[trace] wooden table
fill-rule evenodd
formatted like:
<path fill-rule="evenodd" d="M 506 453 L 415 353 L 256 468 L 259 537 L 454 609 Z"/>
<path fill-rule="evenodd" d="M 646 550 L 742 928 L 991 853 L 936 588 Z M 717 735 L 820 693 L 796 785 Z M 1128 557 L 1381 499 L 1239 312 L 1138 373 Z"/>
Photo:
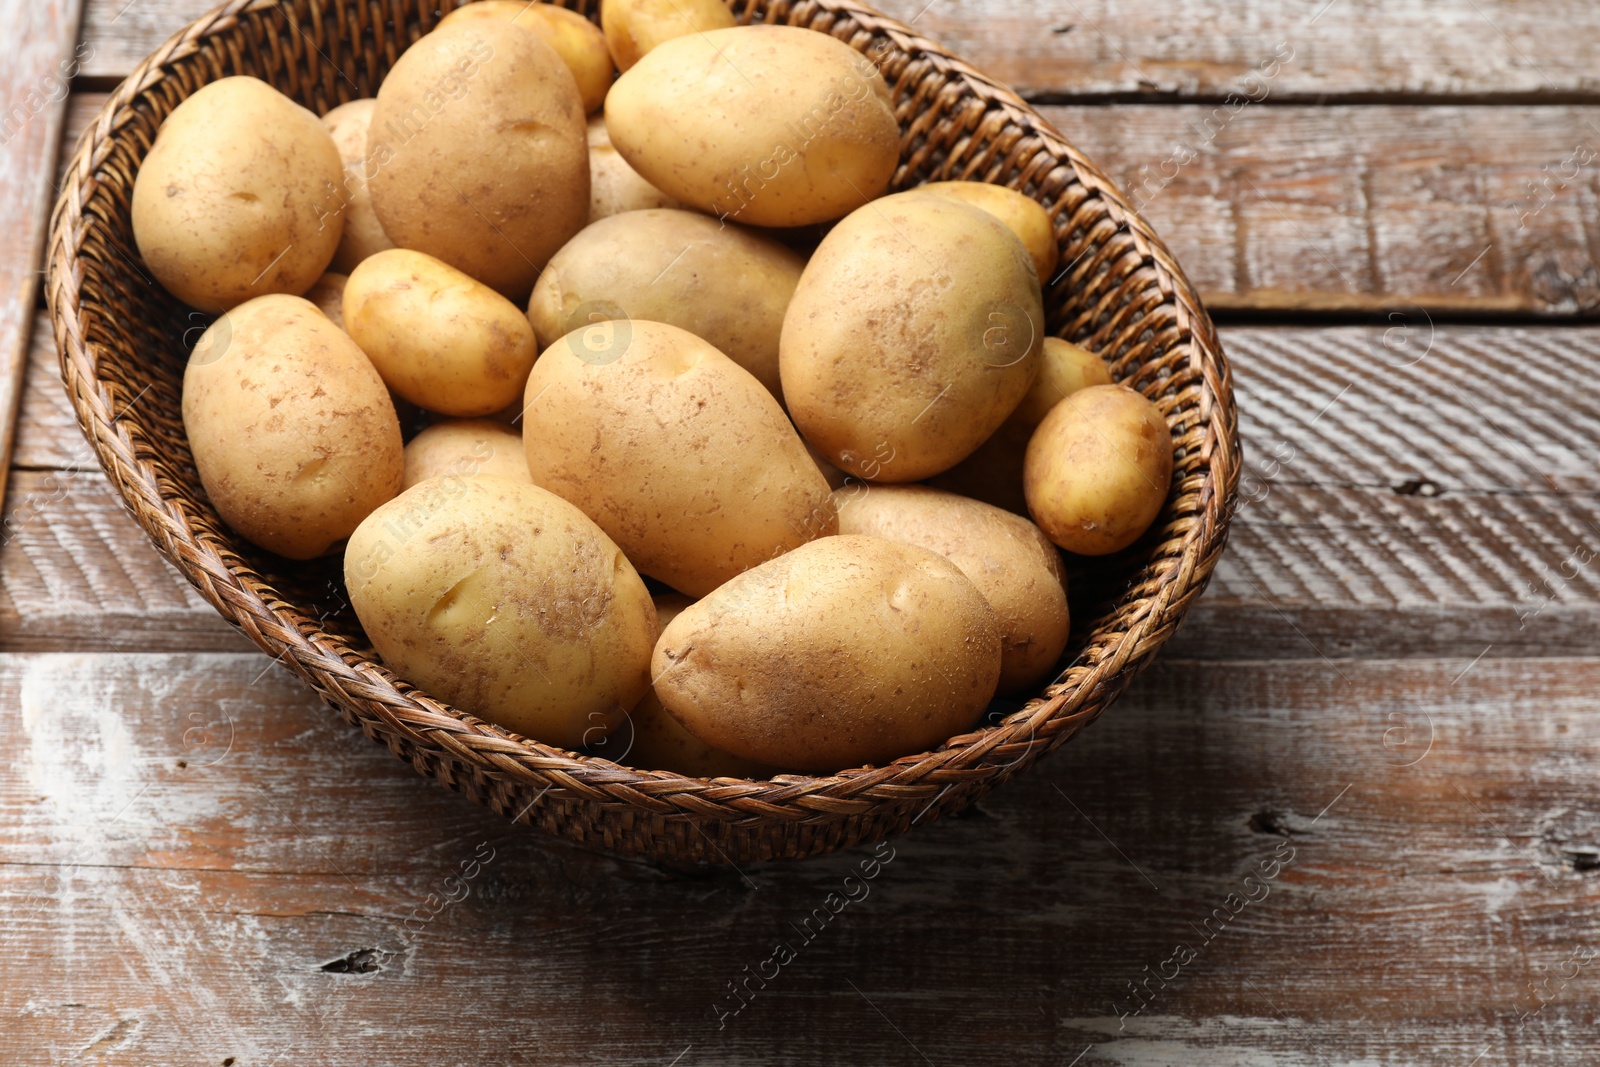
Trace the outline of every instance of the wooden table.
<path fill-rule="evenodd" d="M 1159 661 L 1094 729 L 973 811 L 894 842 L 875 881 L 774 977 L 764 962 L 873 850 L 692 880 L 546 843 L 428 783 L 350 730 L 220 621 L 157 555 L 118 504 L 72 423 L 37 300 L 37 270 L 52 167 L 116 81 L 210 0 L 31 0 L 11 8 L 0 104 L 23 118 L 4 129 L 0 409 L 14 425 L 0 569 L 0 1053 L 4 1063 L 225 1064 L 750 1063 L 1156 1065 L 1582 1064 L 1600 1062 L 1600 797 L 1600 495 L 1600 266 L 1600 5 L 1571 0 L 887 0 L 886 7 L 1024 92 L 1142 203 L 1217 313 L 1235 370 L 1249 465 L 1243 508 L 1210 589 Z M 34 89 L 75 72 L 71 95 Z M 747 1004 L 730 991 L 762 971 Z"/>

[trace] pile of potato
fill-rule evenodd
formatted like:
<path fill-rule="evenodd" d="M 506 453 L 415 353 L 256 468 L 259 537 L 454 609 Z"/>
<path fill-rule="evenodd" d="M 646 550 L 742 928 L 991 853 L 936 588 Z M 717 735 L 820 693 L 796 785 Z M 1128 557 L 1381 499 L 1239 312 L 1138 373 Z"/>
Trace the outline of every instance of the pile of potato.
<path fill-rule="evenodd" d="M 380 657 L 401 676 L 460 708 L 536 740 L 686 774 L 760 776 L 787 770 L 826 772 L 922 752 L 974 726 L 995 697 L 1029 694 L 1052 676 L 1069 636 L 1062 554 L 1112 554 L 1136 542 L 1162 509 L 1171 479 L 1173 445 L 1163 415 L 1086 350 L 1046 335 L 1040 287 L 1057 265 L 1053 223 L 1037 202 L 1001 186 L 948 181 L 889 196 L 901 133 L 887 84 L 868 59 L 829 35 L 783 26 L 738 26 L 718 0 L 605 0 L 601 27 L 549 5 L 486 0 L 454 11 L 401 55 L 376 95 L 317 117 L 255 78 L 227 77 L 196 91 L 166 119 L 136 179 L 132 207 L 136 243 L 151 274 L 185 304 L 220 315 L 194 346 L 183 382 L 183 417 L 199 476 L 218 514 L 244 539 L 296 561 L 342 551 L 349 599 Z"/>

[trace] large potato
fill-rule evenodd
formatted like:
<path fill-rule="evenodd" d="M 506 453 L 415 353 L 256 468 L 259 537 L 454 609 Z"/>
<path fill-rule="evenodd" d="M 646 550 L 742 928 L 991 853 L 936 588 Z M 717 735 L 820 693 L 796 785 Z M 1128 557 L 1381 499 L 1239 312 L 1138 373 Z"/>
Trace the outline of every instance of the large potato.
<path fill-rule="evenodd" d="M 587 130 L 590 164 L 591 197 L 589 223 L 624 212 L 654 208 L 678 208 L 680 203 L 643 179 L 620 155 L 610 141 L 603 116 L 594 116 L 589 122 Z"/>
<path fill-rule="evenodd" d="M 648 664 L 657 632 L 654 608 L 644 584 L 616 544 L 575 507 L 536 486 L 507 479 L 449 476 L 421 482 L 373 513 L 352 535 L 344 555 L 344 575 L 351 603 L 376 650 L 390 668 L 439 699 L 535 740 L 572 750 L 605 737 L 649 689 Z"/>
<path fill-rule="evenodd" d="M 366 516 L 401 490 L 403 471 L 402 437 L 396 413 L 382 382 L 359 348 L 308 300 L 288 295 L 265 295 L 238 305 L 211 325 L 197 342 L 183 376 L 182 419 L 200 478 L 214 507 L 227 524 L 252 543 L 292 559 L 314 559 L 351 534 Z"/>
<path fill-rule="evenodd" d="M 887 85 L 866 57 L 827 34 L 786 25 L 740 26 L 680 37 L 659 46 L 618 80 L 606 102 L 607 125 L 615 148 L 648 181 L 686 204 L 721 218 L 759 226 L 791 227 L 838 218 L 884 192 L 898 164 L 899 130 Z"/>
<path fill-rule="evenodd" d="M 922 486 L 877 486 L 851 485 L 834 492 L 841 533 L 867 535 L 928 549 L 950 560 L 973 582 L 995 611 L 1002 638 L 1002 662 L 999 691 L 1009 694 L 1030 690 L 1048 677 L 1065 647 L 1070 623 L 1064 572 L 1058 550 L 1032 522 L 988 504 Z"/>
<path fill-rule="evenodd" d="M 770 238 L 692 212 L 662 209 L 624 213 L 590 225 L 553 256 L 534 288 L 527 314 L 543 347 L 581 326 L 614 318 L 644 319 L 678 326 L 704 339 L 752 374 L 775 395 L 779 395 L 778 352 L 784 314 L 806 263 L 799 255 Z"/>
<path fill-rule="evenodd" d="M 430 255 L 405 249 L 391 249 L 365 259 L 350 275 L 342 296 L 343 324 L 394 393 L 427 410 L 459 417 L 490 415 L 517 401 L 537 353 L 533 331 L 525 316 L 504 296 Z"/>
<path fill-rule="evenodd" d="M 216 313 L 266 293 L 303 294 L 327 268 L 340 242 L 344 219 L 338 208 L 343 166 L 332 137 L 316 116 L 256 78 L 236 75 L 207 84 L 188 97 L 165 119 L 135 179 L 131 209 L 134 238 L 146 266 L 167 291 L 192 306 Z"/>
<path fill-rule="evenodd" d="M 989 603 L 955 565 L 928 550 L 871 537 L 841 536 L 820 539 L 737 577 L 679 615 L 665 628 L 652 659 L 655 689 L 665 708 L 699 739 L 722 750 L 765 763 L 814 771 L 833 771 L 925 751 L 972 726 L 993 695 L 1000 672 L 1000 634 Z"/>
<path fill-rule="evenodd" d="M 798 428 L 839 468 L 872 481 L 918 481 L 949 468 L 970 454 L 1004 422 L 1034 383 L 1044 331 L 1040 287 L 1025 249 L 1011 231 L 987 213 L 963 203 L 914 193 L 886 197 L 849 215 L 827 235 L 807 265 L 785 317 L 779 351 L 783 396 Z"/>
<path fill-rule="evenodd" d="M 366 183 L 369 171 L 368 131 L 376 100 L 368 98 L 355 100 L 335 108 L 322 117 L 323 122 L 330 132 L 343 161 L 344 178 L 336 208 L 343 216 L 342 236 L 333 261 L 333 269 L 346 274 L 369 255 L 394 247 L 373 210 Z"/>
<path fill-rule="evenodd" d="M 404 447 L 405 464 L 404 485 L 408 488 L 425 480 L 452 475 L 472 476 L 485 475 L 531 483 L 526 464 L 521 435 L 506 425 L 489 419 L 453 419 L 436 423 L 424 429 Z"/>
<path fill-rule="evenodd" d="M 1051 282 L 1059 254 L 1052 223 L 1048 212 L 1036 200 L 1008 187 L 983 182 L 967 181 L 932 182 L 918 187 L 914 191 L 965 202 L 990 213 L 1010 228 L 1022 242 L 1028 251 L 1041 285 Z"/>
<path fill-rule="evenodd" d="M 380 87 L 369 133 L 369 152 L 375 168 L 367 182 L 372 203 L 386 233 L 397 245 L 431 254 L 517 301 L 524 300 L 547 259 L 586 223 L 589 206 L 589 174 L 584 111 L 575 80 L 557 53 L 534 34 L 495 20 L 476 18 L 426 34 L 402 54 Z"/>
<path fill-rule="evenodd" d="M 544 351 L 529 377 L 522 425 L 528 465 L 534 481 L 578 505 L 615 539 L 639 569 L 684 593 L 698 597 L 749 568 L 836 530 L 836 517 L 827 484 L 775 400 L 756 379 L 708 343 L 676 327 L 642 320 L 619 320 L 574 330 Z"/>
<path fill-rule="evenodd" d="M 619 70 L 628 71 L 644 55 L 663 43 L 674 38 L 735 26 L 735 19 L 723 0 L 601 0 L 601 21 L 606 42 Z"/>
<path fill-rule="evenodd" d="M 1057 405 L 1039 426 L 1028 445 L 1024 468 L 1024 485 L 1030 514 L 1054 543 L 1076 554 L 1096 556 L 1117 552 L 1135 542 L 1157 517 L 1168 495 L 1173 467 L 1173 447 L 1169 429 L 1158 408 L 1142 395 L 1122 385 L 1100 385 L 1078 391 Z"/>
<path fill-rule="evenodd" d="M 508 23 L 536 34 L 559 54 L 575 79 L 586 113 L 600 108 L 614 79 L 613 61 L 600 28 L 576 12 L 547 3 L 530 3 L 523 0 L 480 0 L 456 9 L 440 20 L 439 28 L 474 19 L 490 19 Z"/>

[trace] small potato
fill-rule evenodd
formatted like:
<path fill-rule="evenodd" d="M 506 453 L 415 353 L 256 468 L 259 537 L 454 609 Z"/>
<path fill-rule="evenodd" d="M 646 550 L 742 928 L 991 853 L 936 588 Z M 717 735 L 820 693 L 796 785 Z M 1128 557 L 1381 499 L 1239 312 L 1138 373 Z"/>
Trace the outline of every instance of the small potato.
<path fill-rule="evenodd" d="M 664 42 L 677 37 L 735 26 L 735 19 L 723 0 L 602 0 L 600 13 L 605 40 L 619 70 L 628 71 L 644 55 Z"/>
<path fill-rule="evenodd" d="M 344 556 L 344 575 L 352 606 L 375 649 L 390 668 L 439 699 L 531 739 L 570 749 L 596 743 L 613 729 L 649 688 L 648 664 L 657 632 L 655 612 L 643 582 L 613 541 L 572 505 L 534 485 L 498 478 L 447 476 L 421 482 L 373 513 L 352 535 Z"/>
<path fill-rule="evenodd" d="M 1039 376 L 1035 383 L 1013 414 L 1012 419 L 1032 429 L 1036 427 L 1061 400 L 1087 387 L 1114 384 L 1109 368 L 1098 355 L 1070 342 L 1054 337 L 1046 337 L 1043 343 Z"/>
<path fill-rule="evenodd" d="M 337 196 L 344 169 L 332 137 L 315 115 L 257 78 L 236 75 L 207 84 L 188 97 L 165 119 L 135 178 L 131 208 L 133 236 L 146 266 L 165 289 L 190 306 L 218 313 L 252 298 L 271 293 L 303 294 L 327 268 L 341 240 L 343 222 Z"/>
<path fill-rule="evenodd" d="M 799 430 L 840 469 L 873 481 L 914 482 L 948 469 L 977 449 L 1010 415 L 1036 380 L 1044 323 L 1039 284 L 1021 242 L 993 216 L 964 203 L 913 193 L 886 197 L 851 214 L 830 231 L 808 263 L 785 317 L 780 346 L 782 393 Z"/>
<path fill-rule="evenodd" d="M 1010 188 L 985 182 L 965 181 L 947 181 L 924 184 L 911 190 L 965 202 L 990 213 L 1010 228 L 1023 243 L 1033 262 L 1036 274 L 1042 285 L 1049 283 L 1058 261 L 1059 252 L 1052 223 L 1048 213 L 1036 200 Z"/>
<path fill-rule="evenodd" d="M 661 209 L 619 214 L 590 225 L 553 257 L 535 286 L 527 312 L 541 346 L 546 347 L 578 327 L 617 318 L 643 319 L 678 326 L 705 340 L 755 376 L 775 397 L 780 395 L 778 352 L 784 314 L 806 263 L 799 255 L 768 237 L 691 212 Z"/>
<path fill-rule="evenodd" d="M 333 269 L 346 274 L 368 256 L 395 246 L 384 231 L 373 209 L 366 183 L 371 162 L 368 152 L 368 130 L 376 100 L 368 98 L 355 100 L 335 108 L 322 117 L 322 121 L 330 132 L 343 160 L 344 178 L 334 209 L 343 215 L 342 236 L 333 261 Z"/>
<path fill-rule="evenodd" d="M 839 218 L 884 192 L 898 165 L 900 133 L 887 83 L 864 55 L 827 34 L 791 26 L 753 25 L 693 34 L 665 42 L 620 77 L 606 101 L 606 119 L 612 142 L 632 167 L 648 181 L 685 204 L 725 220 L 766 227 L 793 227 Z"/>
<path fill-rule="evenodd" d="M 619 543 L 640 570 L 691 596 L 701 596 L 749 568 L 836 530 L 837 520 L 827 485 L 777 402 L 755 378 L 702 339 L 665 323 L 620 319 L 575 330 L 544 351 L 528 378 L 523 435 L 532 480 L 579 506 Z"/>
<path fill-rule="evenodd" d="M 687 776 L 707 778 L 724 777 L 763 779 L 779 772 L 774 768 L 718 750 L 694 737 L 665 710 L 653 690 L 646 694 L 629 716 L 632 729 L 630 737 L 625 727 L 619 727 L 606 744 L 592 747 L 596 755 L 642 769 L 669 771 Z M 663 628 L 693 601 L 679 594 L 671 593 L 654 597 L 659 625 Z"/>
<path fill-rule="evenodd" d="M 655 208 L 676 208 L 681 206 L 678 201 L 662 192 L 639 175 L 616 150 L 609 138 L 603 116 L 596 116 L 590 119 L 587 130 L 590 163 L 591 197 L 589 220 L 591 224 L 600 219 L 625 212 Z"/>
<path fill-rule="evenodd" d="M 436 423 L 424 429 L 405 446 L 405 470 L 404 483 L 406 488 L 428 479 L 453 475 L 502 477 L 531 484 L 520 434 L 501 423 L 487 419 L 456 419 Z"/>
<path fill-rule="evenodd" d="M 427 33 L 402 54 L 380 86 L 369 132 L 369 193 L 382 228 L 398 246 L 430 254 L 518 302 L 525 300 L 546 260 L 586 224 L 589 207 L 589 173 L 584 110 L 575 81 L 556 51 L 534 34 L 491 19 L 471 19 Z"/>
<path fill-rule="evenodd" d="M 343 329 L 342 299 L 344 290 L 348 282 L 348 277 L 343 274 L 330 271 L 323 274 L 312 287 L 305 292 L 304 297 L 315 305 L 337 326 Z"/>
<path fill-rule="evenodd" d="M 486 285 L 424 253 L 394 248 L 365 259 L 350 276 L 342 300 L 344 326 L 396 394 L 427 410 L 459 417 L 491 415 L 515 401 L 520 395 L 537 353 L 532 328 L 516 306 Z"/>
<path fill-rule="evenodd" d="M 667 711 L 702 741 L 733 754 L 773 765 L 828 772 L 929 750 L 972 725 L 993 696 L 1001 668 L 1000 632 L 992 607 L 954 564 L 930 551 L 869 536 L 824 537 L 741 575 L 682 612 L 665 628 L 651 661 L 657 693 Z"/>
<path fill-rule="evenodd" d="M 986 503 L 921 486 L 869 486 L 856 484 L 834 492 L 841 533 L 867 535 L 928 549 L 951 561 L 971 580 L 996 612 L 1002 639 L 1002 664 L 998 691 L 1009 695 L 1031 690 L 1050 675 L 1068 640 L 1070 623 L 1064 572 L 1058 550 L 1032 522 Z"/>
<path fill-rule="evenodd" d="M 210 326 L 195 345 L 183 377 L 182 420 L 202 484 L 221 518 L 245 539 L 296 561 L 319 557 L 350 534 L 368 514 L 401 491 L 404 464 L 399 422 L 383 383 L 359 348 L 308 300 L 288 295 L 267 295 L 238 305 Z"/>
<path fill-rule="evenodd" d="M 614 79 L 614 65 L 601 29 L 589 20 L 576 12 L 547 3 L 529 3 L 522 0 L 481 0 L 453 10 L 440 20 L 439 28 L 474 19 L 486 18 L 506 22 L 536 34 L 559 54 L 575 78 L 586 112 L 593 112 L 600 108 Z"/>
<path fill-rule="evenodd" d="M 1167 423 L 1156 406 L 1136 391 L 1121 385 L 1101 385 L 1076 392 L 1056 406 L 1037 428 L 1025 454 L 1024 485 L 1030 514 L 1053 542 L 1072 553 L 1095 556 L 1117 552 L 1138 540 L 1159 514 L 1169 493 L 1173 467 L 1173 446 Z"/>

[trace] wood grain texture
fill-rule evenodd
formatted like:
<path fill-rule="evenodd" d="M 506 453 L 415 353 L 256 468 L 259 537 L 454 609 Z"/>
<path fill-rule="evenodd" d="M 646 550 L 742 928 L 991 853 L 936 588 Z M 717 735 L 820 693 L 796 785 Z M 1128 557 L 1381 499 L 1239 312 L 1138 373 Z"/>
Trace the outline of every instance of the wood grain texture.
<path fill-rule="evenodd" d="M 261 657 L 221 655 L 28 655 L 0 657 L 0 742 L 15 756 L 0 768 L 0 931 L 8 964 L 0 981 L 0 1058 L 115 1063 L 431 1062 L 1063 1064 L 1471 1064 L 1527 1065 L 1587 1061 L 1599 1054 L 1600 820 L 1584 770 L 1600 757 L 1599 664 L 1591 660 L 1236 663 L 1160 662 L 1091 730 L 971 813 L 900 839 L 870 882 L 846 881 L 872 850 L 692 879 L 548 845 L 428 783 L 341 724 L 277 669 L 258 677 Z M 857 896 L 807 942 L 795 927 L 845 891 Z M 736 1015 L 727 984 L 766 969 L 767 985 Z M 764 964 L 781 938 L 798 952 L 775 976 Z M 1130 986 L 1164 970 L 1137 1016 Z M 1172 974 L 1176 945 L 1195 954 Z"/>
<path fill-rule="evenodd" d="M 0 71 L 0 231 L 6 236 L 0 247 L 0 495 L 4 494 L 27 354 L 32 313 L 39 289 L 39 269 L 53 192 L 51 184 L 71 79 L 80 67 L 77 42 L 82 0 L 40 0 L 8 12 L 6 31 L 11 43 Z"/>

